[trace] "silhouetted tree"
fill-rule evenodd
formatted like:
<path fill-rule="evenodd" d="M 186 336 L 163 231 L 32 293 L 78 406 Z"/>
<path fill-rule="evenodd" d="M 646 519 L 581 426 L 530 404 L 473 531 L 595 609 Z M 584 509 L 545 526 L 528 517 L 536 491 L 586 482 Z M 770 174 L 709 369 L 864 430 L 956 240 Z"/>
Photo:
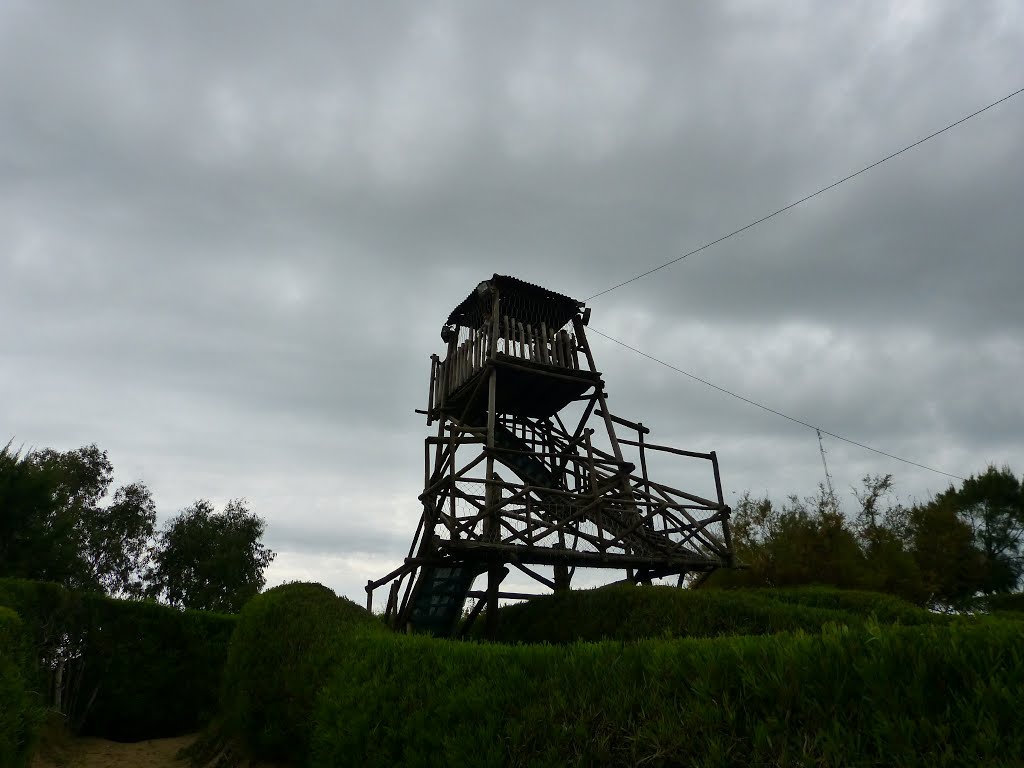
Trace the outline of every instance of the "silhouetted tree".
<path fill-rule="evenodd" d="M 147 594 L 164 600 L 173 606 L 237 613 L 247 601 L 261 590 L 265 583 L 264 571 L 276 554 L 263 546 L 261 540 L 265 530 L 265 521 L 247 510 L 243 499 L 230 501 L 221 513 L 217 513 L 209 501 L 200 499 L 169 521 L 160 533 L 151 554 L 153 564 L 148 574 Z"/>
<path fill-rule="evenodd" d="M 7 446 L 0 455 L 0 574 L 54 581 L 76 588 L 102 591 L 112 595 L 138 595 L 141 591 L 141 577 L 155 520 L 155 509 L 148 489 L 140 482 L 118 489 L 109 505 L 103 502 L 112 482 L 113 470 L 106 453 L 94 445 L 63 453 L 48 449 L 23 455 Z"/>
<path fill-rule="evenodd" d="M 989 593 L 1012 591 L 1017 587 L 1024 572 L 1024 487 L 1007 466 L 1000 469 L 990 465 L 983 474 L 969 476 L 958 491 L 952 487 L 935 498 L 937 503 L 949 505 L 970 528 L 975 545 L 984 553 L 988 573 L 982 591 Z"/>
<path fill-rule="evenodd" d="M 908 528 L 909 550 L 920 571 L 924 596 L 923 602 L 935 608 L 958 608 L 968 606 L 976 593 L 982 590 L 987 577 L 985 557 L 975 544 L 971 529 L 959 516 L 955 507 L 946 500 L 935 499 L 928 503 L 914 506 L 910 511 Z"/>

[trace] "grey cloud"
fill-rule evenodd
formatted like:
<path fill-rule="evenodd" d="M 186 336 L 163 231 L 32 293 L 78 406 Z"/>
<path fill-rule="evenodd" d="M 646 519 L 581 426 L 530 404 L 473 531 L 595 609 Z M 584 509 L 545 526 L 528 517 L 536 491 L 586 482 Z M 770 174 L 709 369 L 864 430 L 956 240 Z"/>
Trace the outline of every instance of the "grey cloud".
<path fill-rule="evenodd" d="M 8 4 L 0 14 L 0 318 L 8 332 L 0 351 L 0 425 L 30 444 L 68 448 L 94 440 L 110 450 L 119 473 L 151 480 L 163 516 L 199 497 L 248 496 L 282 545 L 299 552 L 359 551 L 389 567 L 415 523 L 420 476 L 427 359 L 442 348 L 436 332 L 452 306 L 491 272 L 514 274 L 582 299 L 724 234 L 851 172 L 1020 86 L 1024 25 L 1017 4 L 897 6 L 881 2 L 776 8 L 740 2 L 714 5 L 579 3 L 502 6 L 406 3 L 371 9 L 317 2 L 284 11 L 270 2 L 180 7 L 101 4 L 52 11 L 41 4 Z M 961 474 L 980 470 L 988 460 L 1021 465 L 1024 413 L 1014 393 L 1021 376 L 1020 248 L 1024 169 L 1017 138 L 1024 101 L 1014 100 L 761 226 L 593 301 L 593 325 L 697 375 L 840 434 Z M 822 477 L 815 433 L 739 403 L 594 337 L 616 413 L 648 423 L 663 442 L 719 451 L 729 491 L 809 492 Z M 828 440 L 838 486 L 847 488 L 866 472 L 894 472 L 908 496 L 944 488 L 946 479 Z"/>

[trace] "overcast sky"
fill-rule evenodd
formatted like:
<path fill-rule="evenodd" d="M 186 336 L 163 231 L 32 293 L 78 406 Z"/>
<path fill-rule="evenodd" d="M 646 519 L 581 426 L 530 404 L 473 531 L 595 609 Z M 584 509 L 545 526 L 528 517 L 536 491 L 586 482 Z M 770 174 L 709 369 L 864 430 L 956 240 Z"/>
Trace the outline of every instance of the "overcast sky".
<path fill-rule="evenodd" d="M 109 452 L 118 483 L 145 480 L 164 520 L 195 499 L 244 497 L 268 523 L 267 543 L 279 553 L 268 580 L 316 579 L 362 602 L 362 585 L 400 564 L 420 513 L 423 438 L 429 355 L 444 352 L 438 330 L 452 308 L 493 272 L 513 275 L 581 300 L 692 250 L 879 159 L 1024 86 L 1024 5 L 1018 2 L 396 3 L 70 3 L 4 0 L 0 16 L 0 442 L 65 450 L 94 442 Z M 996 462 L 1024 472 L 1024 98 L 1023 94 L 776 218 L 591 302 L 593 327 L 706 380 L 834 433 L 963 477 Z M 615 414 L 650 425 L 655 441 L 719 454 L 728 502 L 745 490 L 779 499 L 812 493 L 824 477 L 816 432 L 740 402 L 591 334 Z M 866 474 L 892 474 L 905 501 L 946 489 L 950 479 L 826 437 L 829 470 L 843 495 Z"/>

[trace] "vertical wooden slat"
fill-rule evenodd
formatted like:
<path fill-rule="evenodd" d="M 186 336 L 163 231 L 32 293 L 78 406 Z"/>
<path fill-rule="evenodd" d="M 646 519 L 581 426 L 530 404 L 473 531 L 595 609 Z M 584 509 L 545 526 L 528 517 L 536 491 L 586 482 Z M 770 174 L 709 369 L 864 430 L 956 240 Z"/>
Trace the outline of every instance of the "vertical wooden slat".
<path fill-rule="evenodd" d="M 434 353 L 431 357 L 431 367 L 428 396 L 427 413 L 427 424 L 429 427 L 432 423 L 432 416 L 434 407 L 435 393 L 439 362 L 439 356 Z"/>
<path fill-rule="evenodd" d="M 546 323 L 542 321 L 540 325 L 540 343 L 538 344 L 541 362 L 546 364 L 550 364 L 548 344 L 548 335 Z"/>
<path fill-rule="evenodd" d="M 561 342 L 563 351 L 563 358 L 565 367 L 569 369 L 573 368 L 572 350 L 569 335 L 564 329 L 560 333 Z"/>
<path fill-rule="evenodd" d="M 477 366 L 476 356 L 477 352 L 477 333 L 476 329 L 471 329 L 470 332 L 468 361 L 469 365 L 466 379 L 471 378 Z"/>

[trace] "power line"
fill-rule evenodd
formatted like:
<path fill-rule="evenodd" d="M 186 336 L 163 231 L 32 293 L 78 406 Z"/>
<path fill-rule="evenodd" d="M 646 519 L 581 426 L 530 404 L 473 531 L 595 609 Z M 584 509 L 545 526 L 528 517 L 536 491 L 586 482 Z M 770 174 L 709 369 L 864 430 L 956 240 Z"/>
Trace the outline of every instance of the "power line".
<path fill-rule="evenodd" d="M 827 435 L 836 439 L 898 461 L 958 480 L 963 481 L 963 477 L 924 465 L 895 455 L 821 428 L 728 390 L 653 356 L 602 332 L 592 326 L 588 326 L 588 330 L 595 333 L 604 338 L 628 349 L 639 355 L 732 397 L 770 413 L 781 417 L 815 431 L 821 434 Z"/>
<path fill-rule="evenodd" d="M 593 295 L 587 298 L 587 302 L 649 275 L 754 227 L 876 167 L 897 156 L 924 143 L 929 140 L 1024 92 L 1024 87 L 956 121 L 849 175 L 771 213 L 759 219 L 671 260 Z"/>

